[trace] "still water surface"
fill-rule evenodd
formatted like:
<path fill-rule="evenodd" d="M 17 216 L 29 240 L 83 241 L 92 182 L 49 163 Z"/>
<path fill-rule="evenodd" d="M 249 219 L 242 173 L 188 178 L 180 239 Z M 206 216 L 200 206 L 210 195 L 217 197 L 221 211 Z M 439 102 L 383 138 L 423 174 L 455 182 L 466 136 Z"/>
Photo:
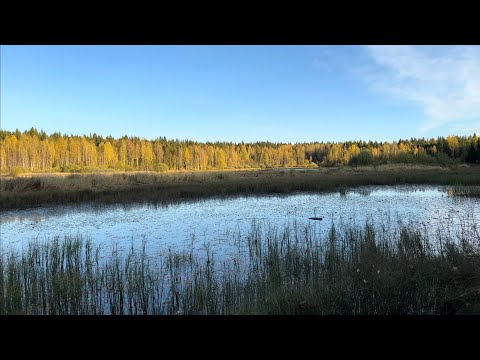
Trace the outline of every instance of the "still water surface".
<path fill-rule="evenodd" d="M 444 186 L 368 186 L 349 191 L 346 195 L 335 193 L 300 193 L 283 196 L 276 195 L 210 199 L 184 202 L 160 206 L 148 204 L 102 206 L 91 204 L 56 206 L 0 212 L 1 241 L 4 249 L 12 248 L 21 249 L 30 241 L 51 239 L 56 236 L 73 235 L 79 234 L 89 238 L 95 243 L 105 245 L 118 244 L 121 250 L 145 241 L 149 249 L 176 249 L 193 248 L 201 251 L 207 247 L 216 252 L 229 252 L 234 236 L 245 236 L 251 228 L 253 220 L 264 228 L 310 225 L 320 234 L 326 233 L 333 223 L 337 226 L 364 225 L 367 220 L 378 226 L 384 225 L 390 228 L 398 228 L 402 225 L 411 225 L 433 234 L 440 229 L 455 229 L 466 223 L 480 223 L 480 199 L 448 197 Z M 322 217 L 323 221 L 312 221 L 308 217 Z"/>

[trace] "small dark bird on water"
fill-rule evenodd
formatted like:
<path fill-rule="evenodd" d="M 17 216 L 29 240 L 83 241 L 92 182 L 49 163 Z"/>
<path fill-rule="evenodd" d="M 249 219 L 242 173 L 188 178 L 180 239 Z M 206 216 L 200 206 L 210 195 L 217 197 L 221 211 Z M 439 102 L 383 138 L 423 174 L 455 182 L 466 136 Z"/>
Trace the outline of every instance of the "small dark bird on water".
<path fill-rule="evenodd" d="M 323 220 L 323 217 L 311 217 L 308 219 L 315 220 Z"/>

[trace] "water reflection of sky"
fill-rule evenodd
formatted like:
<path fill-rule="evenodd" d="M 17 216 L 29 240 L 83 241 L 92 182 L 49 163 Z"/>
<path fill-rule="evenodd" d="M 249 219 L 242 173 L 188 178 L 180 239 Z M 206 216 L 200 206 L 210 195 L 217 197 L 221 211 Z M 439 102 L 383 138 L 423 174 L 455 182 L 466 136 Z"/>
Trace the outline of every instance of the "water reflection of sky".
<path fill-rule="evenodd" d="M 0 213 L 1 239 L 4 247 L 22 247 L 31 239 L 43 240 L 58 236 L 81 234 L 92 239 L 96 243 L 106 244 L 117 243 L 124 249 L 132 244 L 139 244 L 143 238 L 151 248 L 192 248 L 200 250 L 208 246 L 215 251 L 224 251 L 230 245 L 233 234 L 245 236 L 254 220 L 265 228 L 312 224 L 316 233 L 326 233 L 332 223 L 339 225 L 362 225 L 367 221 L 390 228 L 397 228 L 402 225 L 412 225 L 433 234 L 447 225 L 459 226 L 466 219 L 480 221 L 480 201 L 476 199 L 448 197 L 444 188 L 435 186 L 409 186 L 376 186 L 362 187 L 342 195 L 338 193 L 302 193 L 285 196 L 274 195 L 223 199 L 218 198 L 177 203 L 164 206 L 148 204 L 103 206 L 90 204 L 71 206 L 53 206 L 33 209 L 9 211 Z M 307 220 L 312 217 L 324 217 L 323 221 Z"/>

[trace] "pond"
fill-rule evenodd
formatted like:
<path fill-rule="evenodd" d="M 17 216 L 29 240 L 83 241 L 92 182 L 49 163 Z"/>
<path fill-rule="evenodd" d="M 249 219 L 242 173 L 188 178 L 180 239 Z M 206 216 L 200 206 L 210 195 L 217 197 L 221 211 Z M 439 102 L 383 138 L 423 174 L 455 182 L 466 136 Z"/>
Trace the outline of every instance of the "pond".
<path fill-rule="evenodd" d="M 298 193 L 287 195 L 250 196 L 246 197 L 214 198 L 161 205 L 144 204 L 126 205 L 102 205 L 90 204 L 55 206 L 0 212 L 1 242 L 4 250 L 9 248 L 22 249 L 31 241 L 46 240 L 59 236 L 80 234 L 98 244 L 117 244 L 121 250 L 145 242 L 150 252 L 165 249 L 194 249 L 200 251 L 207 248 L 217 253 L 227 254 L 233 251 L 232 240 L 247 235 L 254 221 L 264 229 L 274 228 L 278 229 L 300 227 L 308 225 L 320 234 L 326 233 L 332 226 L 358 225 L 363 226 L 367 220 L 376 226 L 398 229 L 403 225 L 409 225 L 431 234 L 437 231 L 452 231 L 468 223 L 480 223 L 480 199 L 448 197 L 445 187 L 404 185 L 400 186 L 369 186 L 356 188 L 345 193 Z M 323 220 L 310 220 L 309 217 L 317 217 Z"/>

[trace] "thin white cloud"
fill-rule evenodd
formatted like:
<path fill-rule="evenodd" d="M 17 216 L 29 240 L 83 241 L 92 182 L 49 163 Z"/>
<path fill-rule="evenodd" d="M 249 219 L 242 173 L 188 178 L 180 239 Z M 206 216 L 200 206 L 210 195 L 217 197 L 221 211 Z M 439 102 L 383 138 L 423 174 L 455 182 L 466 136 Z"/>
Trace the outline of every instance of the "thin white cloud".
<path fill-rule="evenodd" d="M 469 121 L 471 122 L 460 122 L 455 124 L 452 128 L 453 133 L 460 135 L 471 135 L 474 133 L 478 135 L 480 135 L 480 121 L 473 122 Z"/>
<path fill-rule="evenodd" d="M 428 120 L 423 124 L 420 130 L 424 132 L 454 122 L 467 119 L 480 119 L 480 46 L 424 46 L 420 47 L 408 46 L 366 46 L 367 53 L 376 66 L 363 68 L 361 72 L 364 78 L 373 89 L 386 93 L 400 99 L 407 100 L 421 107 Z"/>

